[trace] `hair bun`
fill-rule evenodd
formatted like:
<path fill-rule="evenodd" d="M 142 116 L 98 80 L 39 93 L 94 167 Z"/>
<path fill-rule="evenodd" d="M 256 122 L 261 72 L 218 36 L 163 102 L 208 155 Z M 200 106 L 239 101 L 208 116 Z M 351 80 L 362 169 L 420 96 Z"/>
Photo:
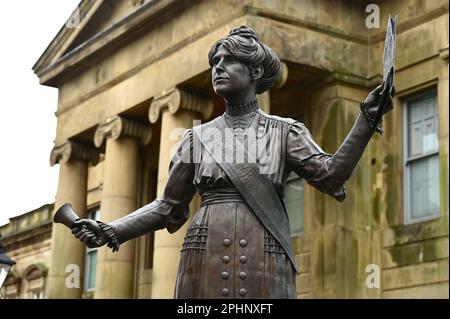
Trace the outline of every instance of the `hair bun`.
<path fill-rule="evenodd" d="M 230 31 L 229 35 L 235 35 L 240 36 L 246 38 L 252 38 L 257 41 L 259 41 L 257 37 L 256 33 L 253 29 L 246 26 L 241 26 L 239 27 L 234 29 Z"/>

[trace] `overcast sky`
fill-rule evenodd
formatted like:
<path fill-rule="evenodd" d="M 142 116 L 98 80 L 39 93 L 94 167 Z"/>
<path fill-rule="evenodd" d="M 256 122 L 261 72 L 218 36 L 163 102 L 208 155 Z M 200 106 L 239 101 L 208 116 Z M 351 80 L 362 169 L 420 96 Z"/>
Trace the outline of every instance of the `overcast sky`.
<path fill-rule="evenodd" d="M 1 41 L 0 60 L 1 119 L 0 128 L 1 155 L 0 160 L 0 225 L 8 222 L 8 218 L 19 215 L 54 201 L 56 191 L 59 167 L 49 168 L 49 158 L 56 132 L 56 119 L 54 114 L 57 106 L 57 89 L 39 85 L 38 78 L 31 69 L 37 60 L 79 3 L 81 0 L 28 0 L 26 1 L 5 1 L 1 3 L 0 18 L 0 37 Z"/>

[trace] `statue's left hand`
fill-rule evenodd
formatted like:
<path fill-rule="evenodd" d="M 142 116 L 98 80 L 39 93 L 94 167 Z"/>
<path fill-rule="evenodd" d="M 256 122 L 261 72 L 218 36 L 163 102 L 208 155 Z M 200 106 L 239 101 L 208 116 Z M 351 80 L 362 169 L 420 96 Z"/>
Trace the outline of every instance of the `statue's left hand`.
<path fill-rule="evenodd" d="M 369 115 L 373 118 L 375 118 L 379 107 L 380 106 L 381 98 L 383 91 L 384 87 L 384 83 L 382 83 L 371 92 L 369 94 L 363 103 L 363 106 L 366 110 Z M 392 98 L 394 97 L 395 93 L 395 87 L 392 87 L 392 90 L 388 101 L 387 106 L 384 110 L 383 114 L 387 113 L 393 109 L 393 103 Z"/>

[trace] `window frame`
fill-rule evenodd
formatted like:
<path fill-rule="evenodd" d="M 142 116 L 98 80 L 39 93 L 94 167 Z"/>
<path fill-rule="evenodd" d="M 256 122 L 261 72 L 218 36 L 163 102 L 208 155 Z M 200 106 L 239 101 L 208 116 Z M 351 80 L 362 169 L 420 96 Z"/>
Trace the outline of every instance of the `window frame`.
<path fill-rule="evenodd" d="M 439 145 L 439 110 L 437 90 L 434 88 L 423 92 L 415 94 L 405 98 L 402 103 L 403 137 L 402 141 L 403 145 L 403 198 L 404 210 L 403 223 L 406 225 L 413 224 L 436 219 L 440 217 L 441 213 L 441 207 L 439 207 L 438 213 L 426 216 L 414 218 L 412 217 L 411 204 L 411 163 L 438 155 L 438 163 L 440 163 L 439 152 L 440 152 Z M 436 150 L 417 156 L 409 157 L 410 140 L 408 116 L 409 116 L 411 103 L 418 100 L 425 99 L 432 96 L 434 96 L 436 100 L 436 114 L 435 118 L 437 131 L 438 145 Z M 440 165 L 438 165 L 439 186 L 441 182 L 440 179 Z M 441 199 L 441 191 L 439 187 L 439 202 Z"/>

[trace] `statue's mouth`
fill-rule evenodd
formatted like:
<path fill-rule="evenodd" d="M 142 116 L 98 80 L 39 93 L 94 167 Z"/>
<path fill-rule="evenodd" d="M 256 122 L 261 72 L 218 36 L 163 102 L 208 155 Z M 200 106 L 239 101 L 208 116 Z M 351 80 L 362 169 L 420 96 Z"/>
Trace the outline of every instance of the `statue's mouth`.
<path fill-rule="evenodd" d="M 219 81 L 228 80 L 228 78 L 224 77 L 216 77 L 214 80 L 215 83 Z"/>

